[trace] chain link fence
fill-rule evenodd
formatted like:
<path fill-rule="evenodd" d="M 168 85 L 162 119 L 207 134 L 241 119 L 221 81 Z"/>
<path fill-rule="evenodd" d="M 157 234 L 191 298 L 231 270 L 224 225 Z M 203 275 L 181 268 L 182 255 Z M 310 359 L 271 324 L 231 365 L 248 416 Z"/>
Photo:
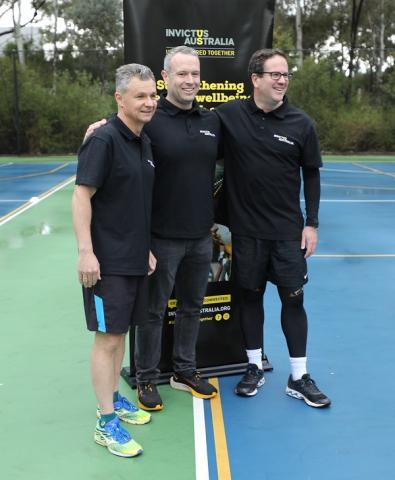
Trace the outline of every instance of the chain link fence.
<path fill-rule="evenodd" d="M 24 52 L 25 65 L 21 65 L 19 52 L 9 49 L 0 53 L 0 154 L 59 154 L 76 153 L 87 126 L 95 120 L 108 116 L 116 107 L 113 98 L 115 68 L 123 63 L 123 50 L 91 50 L 77 51 L 70 49 L 53 51 L 33 50 Z M 316 121 L 323 151 L 329 153 L 377 152 L 388 153 L 395 151 L 395 96 L 394 51 L 386 50 L 384 63 L 381 67 L 376 51 L 372 49 L 360 49 L 357 53 L 356 71 L 352 79 L 348 78 L 346 69 L 348 60 L 347 51 L 304 51 L 304 61 L 302 67 L 297 67 L 298 51 L 289 51 L 290 67 L 295 72 L 294 79 L 290 82 L 288 94 L 291 102 L 308 113 Z M 348 89 L 352 93 L 347 100 Z"/>

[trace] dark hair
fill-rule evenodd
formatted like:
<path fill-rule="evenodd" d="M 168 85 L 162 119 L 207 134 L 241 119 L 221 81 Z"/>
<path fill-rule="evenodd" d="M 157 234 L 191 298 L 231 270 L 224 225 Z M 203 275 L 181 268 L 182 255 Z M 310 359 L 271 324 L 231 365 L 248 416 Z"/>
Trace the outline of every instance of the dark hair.
<path fill-rule="evenodd" d="M 262 49 L 253 53 L 250 59 L 248 66 L 248 75 L 250 79 L 253 73 L 259 74 L 263 72 L 264 68 L 264 64 L 266 60 L 275 56 L 279 56 L 283 57 L 287 62 L 288 60 L 286 54 L 282 50 L 278 49 Z"/>

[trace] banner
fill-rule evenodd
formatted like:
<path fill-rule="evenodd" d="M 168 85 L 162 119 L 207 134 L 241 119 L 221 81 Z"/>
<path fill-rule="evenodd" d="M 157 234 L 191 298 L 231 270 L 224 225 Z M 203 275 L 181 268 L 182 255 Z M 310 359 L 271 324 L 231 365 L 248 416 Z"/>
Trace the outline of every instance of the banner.
<path fill-rule="evenodd" d="M 199 104 L 209 108 L 213 108 L 224 102 L 237 98 L 246 98 L 251 92 L 247 72 L 248 61 L 253 52 L 261 48 L 271 48 L 274 12 L 274 0 L 124 0 L 124 9 L 125 64 L 136 62 L 148 65 L 153 71 L 157 79 L 157 88 L 160 93 L 166 88 L 160 74 L 163 67 L 163 59 L 168 50 L 179 45 L 186 45 L 197 49 L 201 62 L 201 81 L 200 90 L 196 98 Z"/>
<path fill-rule="evenodd" d="M 230 100 L 247 98 L 251 92 L 247 71 L 250 56 L 259 48 L 271 48 L 275 0 L 124 0 L 125 63 L 141 63 L 149 66 L 156 76 L 158 93 L 162 93 L 166 87 L 160 73 L 163 68 L 163 60 L 167 52 L 175 46 L 186 45 L 197 49 L 201 64 L 201 84 L 196 99 L 200 105 L 210 109 Z M 245 369 L 246 356 L 237 312 L 231 302 L 230 279 L 231 267 L 231 242 L 229 230 L 222 225 L 216 225 L 213 231 L 214 251 L 207 290 L 201 312 L 201 322 L 197 350 L 197 366 L 208 374 L 236 373 Z M 172 368 L 173 328 L 176 310 L 176 299 L 170 298 L 164 324 L 162 343 L 162 359 L 159 367 L 165 380 Z M 133 335 L 131 335 L 131 362 L 130 375 L 134 373 L 133 350 Z M 220 185 L 222 174 L 219 167 L 216 177 L 216 185 Z"/>

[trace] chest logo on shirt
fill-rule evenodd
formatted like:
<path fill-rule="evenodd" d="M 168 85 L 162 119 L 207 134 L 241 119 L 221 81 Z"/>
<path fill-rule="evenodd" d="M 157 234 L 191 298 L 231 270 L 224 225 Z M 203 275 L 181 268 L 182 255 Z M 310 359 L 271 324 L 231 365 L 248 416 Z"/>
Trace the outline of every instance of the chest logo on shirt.
<path fill-rule="evenodd" d="M 152 160 L 148 159 L 147 158 L 147 162 L 154 168 L 155 168 L 155 166 Z"/>
<path fill-rule="evenodd" d="M 200 133 L 207 136 L 216 137 L 216 135 L 208 130 L 200 130 Z"/>
<path fill-rule="evenodd" d="M 273 134 L 274 138 L 276 138 L 281 142 L 287 143 L 291 145 L 294 145 L 294 142 L 290 141 L 287 137 L 278 135 L 277 134 Z"/>

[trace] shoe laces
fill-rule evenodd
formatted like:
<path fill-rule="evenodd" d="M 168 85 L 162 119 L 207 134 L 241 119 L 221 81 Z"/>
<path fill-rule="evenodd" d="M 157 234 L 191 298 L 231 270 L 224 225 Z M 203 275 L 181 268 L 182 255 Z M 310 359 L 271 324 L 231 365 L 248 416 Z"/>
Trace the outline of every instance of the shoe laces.
<path fill-rule="evenodd" d="M 201 379 L 201 373 L 198 371 L 196 371 L 192 374 L 191 379 L 197 382 L 199 382 Z"/>
<path fill-rule="evenodd" d="M 150 383 L 146 384 L 140 385 L 140 388 L 146 390 L 146 391 L 149 390 L 151 392 L 155 391 L 154 390 L 154 386 Z"/>
<path fill-rule="evenodd" d="M 114 403 L 116 411 L 122 408 L 131 412 L 136 412 L 139 410 L 138 409 L 133 403 L 129 401 L 126 397 L 120 396 L 119 400 Z"/>
<path fill-rule="evenodd" d="M 306 376 L 302 377 L 301 382 L 302 380 L 302 385 L 311 393 L 321 393 L 317 386 L 316 385 L 315 381 L 307 374 Z"/>
<path fill-rule="evenodd" d="M 243 376 L 243 379 L 241 380 L 248 382 L 252 380 L 256 380 L 257 377 L 259 377 L 259 370 L 257 366 L 253 365 L 248 365 L 247 368 L 246 372 Z"/>
<path fill-rule="evenodd" d="M 112 421 L 107 423 L 104 428 L 107 433 L 111 435 L 118 443 L 123 444 L 124 444 L 131 440 L 131 436 L 128 431 L 121 426 L 118 418 L 117 418 Z"/>

